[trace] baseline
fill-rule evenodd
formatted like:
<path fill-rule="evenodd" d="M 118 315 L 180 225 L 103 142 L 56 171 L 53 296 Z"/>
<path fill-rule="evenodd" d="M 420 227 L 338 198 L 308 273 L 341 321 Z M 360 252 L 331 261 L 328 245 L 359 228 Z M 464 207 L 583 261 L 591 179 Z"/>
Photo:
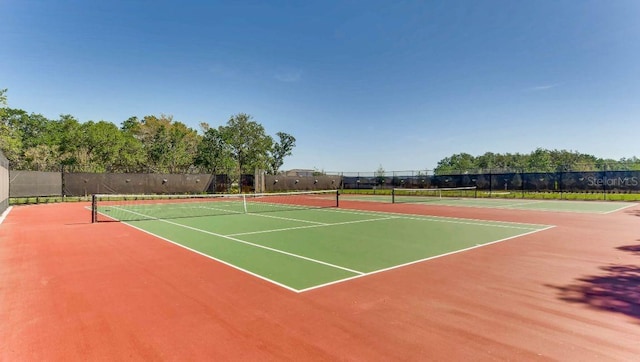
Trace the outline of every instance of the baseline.
<path fill-rule="evenodd" d="M 482 244 L 478 244 L 474 246 L 432 256 L 425 258 L 386 268 L 381 269 L 347 278 L 299 290 L 299 293 L 302 293 L 325 287 L 360 278 L 380 273 L 389 271 L 400 268 L 434 259 L 443 257 L 467 251 L 486 246 L 498 243 L 547 230 L 556 227 L 554 226 L 550 226 L 543 229 L 533 230 L 529 232 L 505 238 Z"/>

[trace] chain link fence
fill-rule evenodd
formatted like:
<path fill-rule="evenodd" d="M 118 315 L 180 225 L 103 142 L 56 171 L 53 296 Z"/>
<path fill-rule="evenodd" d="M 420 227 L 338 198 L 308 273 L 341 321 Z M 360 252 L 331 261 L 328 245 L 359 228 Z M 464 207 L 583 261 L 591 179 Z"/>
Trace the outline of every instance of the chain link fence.
<path fill-rule="evenodd" d="M 359 172 L 289 172 L 276 175 L 267 175 L 263 172 L 232 177 L 227 174 L 174 174 L 132 173 L 128 174 L 19 171 L 8 171 L 8 162 L 5 157 L 0 160 L 0 207 L 8 208 L 8 197 L 67 196 L 85 197 L 95 193 L 108 194 L 175 194 L 296 191 L 336 189 L 351 190 L 386 190 L 394 188 L 445 188 L 474 186 L 485 197 L 527 197 L 527 193 L 543 193 L 556 194 L 553 198 L 593 198 L 592 194 L 601 195 L 600 199 L 612 199 L 612 194 L 631 195 L 625 199 L 640 200 L 640 170 L 574 171 L 539 172 L 479 170 L 475 172 L 462 171 L 449 174 L 434 174 L 431 170 Z"/>
<path fill-rule="evenodd" d="M 528 193 L 544 193 L 557 194 L 554 198 L 594 199 L 589 195 L 600 194 L 602 199 L 611 199 L 607 195 L 623 194 L 630 195 L 624 199 L 633 200 L 640 200 L 640 171 L 636 170 L 578 171 L 535 172 L 513 171 L 508 172 L 488 170 L 462 171 L 449 174 L 435 174 L 429 170 L 424 171 L 400 171 L 369 173 L 343 173 L 343 188 L 351 190 L 363 189 L 418 188 L 434 188 L 475 187 L 487 196 L 514 197 L 526 197 Z"/>
<path fill-rule="evenodd" d="M 7 198 L 38 198 L 64 197 L 86 197 L 92 194 L 184 194 L 254 192 L 254 175 L 243 175 L 232 177 L 227 174 L 163 174 L 129 173 L 125 174 L 115 173 L 81 173 L 26 171 L 11 171 L 7 171 Z"/>

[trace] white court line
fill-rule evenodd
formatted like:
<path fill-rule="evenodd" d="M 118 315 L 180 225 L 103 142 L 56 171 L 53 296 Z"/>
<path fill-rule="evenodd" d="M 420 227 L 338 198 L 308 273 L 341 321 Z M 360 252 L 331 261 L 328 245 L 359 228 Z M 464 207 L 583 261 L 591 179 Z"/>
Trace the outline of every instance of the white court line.
<path fill-rule="evenodd" d="M 423 216 L 408 214 L 397 213 L 382 211 L 345 211 L 348 209 L 343 209 L 339 210 L 335 209 L 319 209 L 325 212 L 343 213 L 359 215 L 380 215 L 380 214 L 397 216 L 398 219 L 402 219 L 437 222 L 461 224 L 463 225 L 486 226 L 520 229 L 530 230 L 550 226 L 548 225 L 536 224 L 520 223 L 501 221 L 459 218 L 442 216 Z"/>
<path fill-rule="evenodd" d="M 545 227 L 549 225 L 509 222 L 486 220 L 467 218 L 462 218 L 439 216 L 423 216 L 390 212 L 378 211 L 357 211 L 348 209 L 326 208 L 300 208 L 300 210 L 305 210 L 326 212 L 335 213 L 343 213 L 357 215 L 364 215 L 368 216 L 375 215 L 391 215 L 401 219 L 453 223 L 465 225 L 485 226 L 502 227 L 507 228 L 524 229 L 528 230 L 542 226 Z M 230 210 L 204 207 L 199 207 L 222 211 L 231 212 L 235 214 L 244 214 L 244 213 Z M 261 213 L 252 213 L 250 212 L 246 215 L 270 217 Z M 297 219 L 291 219 L 292 221 L 309 222 L 313 222 Z M 282 206 L 277 204 L 269 204 L 275 206 Z M 282 208 L 289 208 L 288 204 Z M 134 211 L 120 209 L 134 213 Z M 149 217 L 148 215 L 140 214 L 142 216 Z M 276 218 L 280 218 L 275 216 L 270 216 Z M 286 220 L 287 218 L 282 218 Z"/>
<path fill-rule="evenodd" d="M 294 221 L 314 224 L 325 225 L 326 223 L 300 219 L 290 218 L 272 215 L 268 215 L 263 213 L 247 212 L 249 213 L 228 210 L 235 214 L 247 214 L 253 216 L 257 216 L 277 219 L 290 221 Z M 204 207 L 200 207 L 199 208 L 222 211 L 228 211 L 225 209 L 221 209 L 209 207 Z M 305 208 L 293 208 L 288 207 L 288 209 L 292 211 L 295 210 L 304 210 Z M 267 204 L 273 206 L 281 206 L 276 204 Z M 263 203 L 266 204 L 268 203 Z M 277 212 L 279 211 L 274 211 Z"/>
<path fill-rule="evenodd" d="M 127 225 L 142 232 L 160 239 L 200 255 L 223 264 L 235 269 L 241 271 L 265 281 L 269 282 L 276 285 L 293 292 L 299 293 L 299 290 L 278 282 L 256 273 L 250 271 L 233 264 L 191 248 L 161 236 L 153 233 L 141 228 L 125 222 L 123 222 Z"/>
<path fill-rule="evenodd" d="M 318 222 L 306 220 L 296 219 L 276 216 L 256 213 L 247 213 L 240 211 L 218 208 L 206 206 L 190 206 L 186 209 L 202 209 L 218 211 L 228 214 L 234 215 L 245 214 L 264 217 L 284 220 L 291 221 L 296 221 L 306 223 L 317 224 L 324 225 L 325 223 Z M 213 216 L 215 215 L 210 215 Z"/>
<path fill-rule="evenodd" d="M 2 224 L 2 223 L 11 210 L 12 208 L 12 206 L 9 206 L 0 216 L 0 224 Z"/>
<path fill-rule="evenodd" d="M 528 205 L 544 203 L 571 203 L 575 204 L 594 203 L 602 204 L 611 203 L 621 203 L 617 201 L 591 201 L 548 199 L 550 200 L 532 200 L 529 202 L 525 202 L 511 203 L 507 200 L 497 199 L 489 199 L 479 198 L 479 203 L 473 204 L 457 203 L 449 201 L 450 202 L 434 202 L 429 205 L 442 206 L 449 206 L 475 208 L 502 209 L 514 209 L 524 211 L 539 211 L 565 213 L 588 214 L 606 214 L 615 212 L 638 204 L 633 204 L 629 206 L 624 206 L 620 208 L 610 211 L 577 210 L 573 209 L 538 208 L 527 208 L 526 206 Z M 410 202 L 407 204 L 418 205 L 425 205 L 425 202 Z M 489 205 L 492 203 L 496 203 L 499 205 Z"/>
<path fill-rule="evenodd" d="M 357 274 L 363 274 L 363 272 L 358 271 L 344 267 L 296 254 L 258 244 L 253 243 L 232 237 L 200 229 L 186 225 L 173 222 L 165 219 L 151 218 L 154 220 L 189 229 L 194 231 L 203 233 L 223 238 L 244 244 L 282 254 L 313 262 Z M 128 212 L 142 216 L 149 217 L 146 215 L 117 207 L 113 207 L 123 211 Z"/>
<path fill-rule="evenodd" d="M 386 218 L 369 219 L 322 225 L 312 225 L 297 227 L 302 228 L 322 227 L 335 225 L 393 219 L 403 219 L 438 222 L 452 222 L 480 226 L 507 227 L 519 229 L 532 230 L 525 233 L 459 250 L 422 259 L 370 272 L 362 272 L 300 255 L 272 248 L 235 238 L 229 235 L 224 235 L 215 233 L 166 220 L 153 217 L 151 219 L 189 229 L 194 231 L 224 238 L 240 243 L 268 250 L 297 258 L 324 265 L 356 274 L 352 277 L 341 279 L 307 288 L 300 289 L 296 289 L 275 281 L 209 255 L 203 253 L 125 222 L 125 224 L 148 234 L 158 237 L 175 245 L 220 262 L 226 265 L 282 287 L 288 290 L 300 293 L 340 283 L 354 279 L 395 269 L 433 259 L 469 250 L 549 229 L 555 226 L 547 226 L 544 228 L 531 229 L 537 225 L 533 224 L 505 223 L 508 225 L 501 225 L 500 222 L 480 222 L 472 223 L 458 221 L 467 219 L 461 219 L 445 217 L 409 217 L 405 214 L 401 214 L 385 212 L 362 212 L 320 208 L 321 211 L 362 215 L 394 215 Z M 150 217 L 150 216 L 129 210 L 123 209 L 116 206 L 120 210 L 145 217 Z M 531 225 L 531 227 L 524 227 L 515 225 Z M 247 214 L 255 216 L 258 214 Z"/>
<path fill-rule="evenodd" d="M 603 212 L 603 214 L 608 214 L 612 213 L 628 208 L 633 207 L 639 205 L 635 203 L 632 203 L 632 204 L 620 207 L 620 208 L 606 212 Z"/>
<path fill-rule="evenodd" d="M 505 207 L 506 208 L 516 207 L 521 206 L 529 205 L 542 203 L 545 202 L 541 200 L 539 201 L 530 201 L 520 202 L 509 204 L 507 203 Z"/>
<path fill-rule="evenodd" d="M 333 223 L 325 223 L 317 225 L 311 225 L 285 228 L 277 229 L 264 230 L 260 231 L 248 232 L 229 234 L 226 236 L 238 236 L 254 234 L 259 234 L 276 232 L 293 230 L 314 228 L 323 227 L 327 227 L 339 225 L 343 225 L 360 223 L 376 221 L 393 219 L 397 219 L 400 217 L 388 217 L 386 218 L 382 218 L 361 220 Z"/>
<path fill-rule="evenodd" d="M 372 275 L 400 268 L 438 258 L 459 253 L 478 248 L 520 237 L 542 231 L 555 227 L 556 226 L 549 226 L 549 227 L 505 238 L 482 244 L 477 245 L 463 249 L 453 251 L 446 253 L 433 256 L 394 266 L 377 270 L 359 275 L 334 281 L 327 283 L 299 290 L 298 293 L 301 293 L 348 281 Z"/>
<path fill-rule="evenodd" d="M 261 217 L 277 219 L 289 221 L 293 221 L 307 223 L 316 224 L 321 226 L 324 225 L 331 225 L 331 224 L 313 221 L 309 220 L 297 219 L 293 218 L 281 217 L 273 215 L 269 215 L 262 213 L 248 213 L 248 215 L 253 216 L 257 216 Z"/>
<path fill-rule="evenodd" d="M 489 223 L 485 222 L 475 222 L 459 221 L 462 219 L 449 218 L 439 219 L 441 218 L 434 219 L 431 217 L 411 217 L 404 214 L 398 214 L 383 212 L 379 212 L 383 214 L 391 214 L 395 216 L 373 219 L 360 220 L 335 223 L 318 223 L 318 225 L 292 227 L 277 229 L 266 230 L 228 234 L 226 236 L 240 236 L 247 235 L 268 233 L 311 228 L 323 226 L 343 225 L 383 220 L 396 219 L 453 223 L 465 225 L 481 226 L 498 227 L 514 229 L 530 230 L 534 229 L 536 230 L 541 226 L 532 224 L 525 224 L 513 223 L 501 224 L 498 221 Z M 380 214 L 377 212 L 345 212 L 341 210 L 331 209 L 318 209 L 324 211 L 329 212 L 344 213 L 369 216 Z M 266 217 L 270 217 L 287 220 L 305 222 L 312 222 L 305 220 L 285 218 L 257 213 L 250 213 L 247 215 Z"/>

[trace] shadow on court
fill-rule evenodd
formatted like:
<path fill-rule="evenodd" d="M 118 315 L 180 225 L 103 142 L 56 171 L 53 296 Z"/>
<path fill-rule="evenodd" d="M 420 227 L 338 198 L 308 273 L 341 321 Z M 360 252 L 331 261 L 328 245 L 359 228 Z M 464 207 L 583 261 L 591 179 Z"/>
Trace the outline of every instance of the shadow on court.
<path fill-rule="evenodd" d="M 623 246 L 616 248 L 619 250 L 633 253 L 634 254 L 640 256 L 640 245 L 631 245 L 627 246 Z M 640 239 L 638 240 L 639 242 L 640 240 Z"/>
<path fill-rule="evenodd" d="M 640 320 L 640 265 L 612 265 L 614 264 L 600 267 L 603 272 L 599 275 L 587 276 L 576 279 L 576 283 L 565 286 L 549 286 L 559 291 L 559 299 L 572 303 L 581 303 L 586 304 L 593 308 L 627 315 Z M 620 246 L 616 249 L 640 256 L 640 245 Z"/>

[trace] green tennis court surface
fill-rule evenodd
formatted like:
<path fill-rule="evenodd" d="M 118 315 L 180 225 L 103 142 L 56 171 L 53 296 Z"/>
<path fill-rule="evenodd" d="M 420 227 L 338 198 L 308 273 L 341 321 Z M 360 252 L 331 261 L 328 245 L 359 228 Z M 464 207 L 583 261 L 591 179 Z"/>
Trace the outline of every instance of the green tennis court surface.
<path fill-rule="evenodd" d="M 508 209 L 560 212 L 591 213 L 606 214 L 637 205 L 635 203 L 602 201 L 585 201 L 551 200 L 519 199 L 486 198 L 480 197 L 476 198 L 470 197 L 464 197 L 458 198 L 452 197 L 407 196 L 398 198 L 397 203 L 407 203 L 449 206 L 466 207 L 499 208 Z M 384 202 L 391 202 L 391 195 L 353 195 L 340 195 L 341 200 Z"/>
<path fill-rule="evenodd" d="M 300 292 L 343 281 L 364 276 L 432 258 L 473 248 L 543 230 L 550 226 L 408 215 L 347 210 L 331 207 L 310 208 L 272 203 L 264 211 L 244 212 L 246 200 L 187 202 L 187 215 L 171 211 L 186 205 L 176 203 L 138 204 L 134 203 L 118 205 L 113 203 L 98 207 L 98 213 L 119 219 L 141 230 L 244 271 L 293 291 Z M 193 216 L 189 210 L 213 210 L 219 211 L 216 215 Z"/>

